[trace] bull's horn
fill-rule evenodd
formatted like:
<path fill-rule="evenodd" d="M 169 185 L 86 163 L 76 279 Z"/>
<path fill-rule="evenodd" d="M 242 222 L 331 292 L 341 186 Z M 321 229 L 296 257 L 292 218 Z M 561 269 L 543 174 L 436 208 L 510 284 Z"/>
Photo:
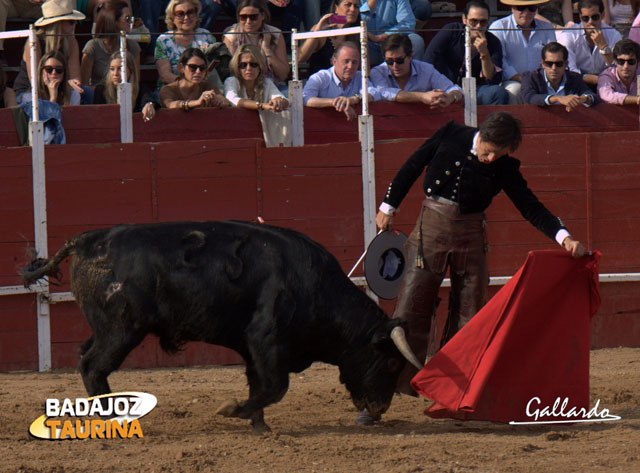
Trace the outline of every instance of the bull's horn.
<path fill-rule="evenodd" d="M 406 338 L 404 329 L 401 327 L 395 327 L 391 333 L 391 338 L 398 349 L 403 356 L 413 365 L 419 370 L 424 366 L 419 362 L 409 345 Z"/>

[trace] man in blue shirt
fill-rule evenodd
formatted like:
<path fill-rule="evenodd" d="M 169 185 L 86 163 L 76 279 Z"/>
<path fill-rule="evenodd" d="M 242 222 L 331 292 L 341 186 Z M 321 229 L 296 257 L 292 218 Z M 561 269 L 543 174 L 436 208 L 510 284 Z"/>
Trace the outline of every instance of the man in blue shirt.
<path fill-rule="evenodd" d="M 516 104 L 523 103 L 520 96 L 521 82 L 521 76 L 525 71 L 536 70 L 539 66 L 541 51 L 544 45 L 557 39 L 552 24 L 539 20 L 534 20 L 539 4 L 545 3 L 549 0 L 501 0 L 503 4 L 511 5 L 512 14 L 492 23 L 489 29 L 502 43 L 503 53 L 502 63 L 503 69 L 503 86 L 510 95 L 510 104 Z"/>
<path fill-rule="evenodd" d="M 433 108 L 446 107 L 453 103 L 462 102 L 463 97 L 461 89 L 445 76 L 437 71 L 431 64 L 413 59 L 412 50 L 412 44 L 408 36 L 403 34 L 392 34 L 385 39 L 382 46 L 384 62 L 372 69 L 370 75 L 372 84 L 376 87 L 383 100 L 401 102 L 417 102 L 426 104 Z"/>
<path fill-rule="evenodd" d="M 409 0 L 361 0 L 360 14 L 367 25 L 369 42 L 369 63 L 373 66 L 382 62 L 383 58 L 380 44 L 391 34 L 401 32 L 409 35 L 416 57 L 421 58 L 424 52 L 424 41 L 421 36 L 415 33 L 416 20 Z"/>
<path fill-rule="evenodd" d="M 358 70 L 360 65 L 360 48 L 352 42 L 346 40 L 337 47 L 332 58 L 332 68 L 318 71 L 309 78 L 303 89 L 303 101 L 306 106 L 316 108 L 332 107 L 346 115 L 348 120 L 355 118 L 356 114 L 352 107 L 361 102 L 362 98 L 361 94 L 362 80 L 361 72 Z M 380 95 L 374 87 L 369 87 L 369 100 L 380 100 Z"/>

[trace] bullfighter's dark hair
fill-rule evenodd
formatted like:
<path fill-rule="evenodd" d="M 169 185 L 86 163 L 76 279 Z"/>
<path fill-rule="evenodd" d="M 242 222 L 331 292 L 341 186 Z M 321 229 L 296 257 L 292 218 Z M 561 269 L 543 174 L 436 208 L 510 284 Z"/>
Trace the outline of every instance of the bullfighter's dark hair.
<path fill-rule="evenodd" d="M 549 42 L 542 48 L 541 53 L 541 58 L 544 62 L 546 53 L 548 52 L 552 54 L 560 52 L 564 53 L 563 54 L 563 60 L 567 62 L 568 56 L 568 51 L 566 47 L 560 43 L 556 42 Z"/>
<path fill-rule="evenodd" d="M 488 12 L 490 12 L 490 9 L 488 5 L 485 1 L 481 0 L 470 0 L 465 4 L 464 11 L 464 16 L 467 17 L 469 12 L 471 8 L 479 8 L 484 9 Z"/>
<path fill-rule="evenodd" d="M 636 59 L 640 59 L 640 47 L 637 43 L 632 40 L 628 39 L 624 39 L 617 42 L 613 49 L 613 53 L 614 59 L 621 55 L 635 55 Z"/>
<path fill-rule="evenodd" d="M 404 34 L 395 33 L 386 37 L 382 44 L 382 53 L 383 55 L 388 51 L 397 49 L 402 47 L 406 56 L 410 56 L 413 54 L 412 45 L 408 35 Z"/>
<path fill-rule="evenodd" d="M 512 151 L 516 150 L 520 144 L 522 139 L 521 128 L 521 122 L 512 115 L 506 112 L 496 112 L 489 115 L 479 127 L 480 136 L 483 141 L 494 144 L 501 149 L 508 148 Z"/>
<path fill-rule="evenodd" d="M 586 9 L 594 7 L 598 7 L 600 13 L 604 13 L 604 5 L 602 0 L 579 0 L 578 5 L 578 12 L 580 12 L 583 8 Z"/>

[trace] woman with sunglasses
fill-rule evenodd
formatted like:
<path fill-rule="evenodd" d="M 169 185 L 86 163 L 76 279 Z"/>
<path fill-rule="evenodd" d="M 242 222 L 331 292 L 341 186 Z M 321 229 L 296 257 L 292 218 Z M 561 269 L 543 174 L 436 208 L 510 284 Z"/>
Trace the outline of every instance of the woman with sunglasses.
<path fill-rule="evenodd" d="M 279 88 L 284 88 L 290 71 L 286 50 L 285 42 L 282 33 L 279 29 L 267 24 L 270 20 L 269 10 L 264 0 L 240 0 L 237 9 L 237 23 L 228 28 L 224 32 L 224 42 L 231 54 L 235 54 L 236 50 L 243 44 L 253 44 L 258 46 L 265 59 L 266 66 L 265 75 L 273 80 Z"/>
<path fill-rule="evenodd" d="M 80 52 L 78 42 L 74 36 L 75 32 L 76 21 L 85 19 L 85 15 L 73 8 L 74 4 L 73 0 L 46 0 L 42 6 L 43 16 L 34 23 L 38 40 L 36 44 L 36 61 L 40 61 L 41 55 L 53 52 L 61 52 L 68 67 L 69 73 L 67 77 L 70 86 L 79 93 L 84 93 L 81 85 L 80 62 Z M 20 70 L 14 82 L 14 89 L 18 97 L 18 101 L 23 101 L 21 95 L 30 90 L 31 53 L 28 40 L 24 47 Z"/>
<path fill-rule="evenodd" d="M 126 68 L 127 80 L 131 85 L 131 95 L 134 113 L 142 112 L 143 118 L 145 122 L 150 121 L 155 115 L 156 108 L 160 107 L 153 98 L 153 94 L 143 89 L 139 82 L 139 73 L 136 67 L 136 61 L 132 54 L 127 53 L 126 58 Z M 95 86 L 93 104 L 118 104 L 117 91 L 117 87 L 121 82 L 121 73 L 122 57 L 119 50 L 111 55 L 109 62 L 109 68 L 102 82 Z"/>
<path fill-rule="evenodd" d="M 289 104 L 270 78 L 265 77 L 266 64 L 259 48 L 251 44 L 244 44 L 237 49 L 230 63 L 231 76 L 225 80 L 224 86 L 225 96 L 234 106 L 254 110 L 268 110 L 279 112 L 287 109 Z"/>
<path fill-rule="evenodd" d="M 171 0 L 167 6 L 165 13 L 165 20 L 169 31 L 159 36 L 156 42 L 155 52 L 156 66 L 159 74 L 158 89 L 165 85 L 173 82 L 179 78 L 179 64 L 181 56 L 186 49 L 191 48 L 203 49 L 214 43 L 215 39 L 208 30 L 199 27 L 200 22 L 201 4 L 199 0 Z M 222 84 L 215 69 L 209 76 L 208 81 L 221 88 Z"/>
<path fill-rule="evenodd" d="M 310 75 L 323 69 L 327 69 L 331 67 L 331 60 L 337 46 L 346 40 L 351 41 L 356 44 L 360 44 L 359 34 L 350 36 L 341 36 L 326 38 L 314 38 L 305 40 L 301 46 L 298 53 L 298 61 L 301 62 L 309 61 L 309 73 Z M 360 2 L 357 0 L 333 0 L 328 13 L 321 18 L 320 21 L 311 28 L 311 32 L 321 31 L 331 29 L 339 29 L 347 27 L 359 26 L 360 22 Z"/>
<path fill-rule="evenodd" d="M 109 68 L 110 56 L 119 50 L 120 46 L 119 32 L 129 33 L 131 28 L 132 10 L 125 1 L 120 2 L 108 2 L 99 12 L 96 18 L 95 38 L 87 42 L 83 50 L 81 65 L 81 79 L 83 83 L 95 86 L 103 80 Z M 127 51 L 136 59 L 136 68 L 139 72 L 140 63 L 139 59 L 140 47 L 135 40 L 126 40 Z"/>
<path fill-rule="evenodd" d="M 81 96 L 75 89 L 71 88 L 66 79 L 68 71 L 66 61 L 63 54 L 59 51 L 53 51 L 43 55 L 39 62 L 38 69 L 38 98 L 44 100 L 56 103 L 61 106 L 66 105 L 81 105 Z M 20 103 L 32 101 L 32 96 L 31 91 L 23 93 L 20 97 Z"/>
<path fill-rule="evenodd" d="M 188 111 L 193 108 L 206 107 L 222 108 L 227 106 L 228 102 L 220 93 L 216 86 L 205 81 L 208 69 L 206 57 L 200 49 L 194 48 L 188 48 L 181 55 L 178 66 L 179 76 L 177 80 L 163 87 L 159 93 L 161 105 L 167 108 L 176 108 Z"/>

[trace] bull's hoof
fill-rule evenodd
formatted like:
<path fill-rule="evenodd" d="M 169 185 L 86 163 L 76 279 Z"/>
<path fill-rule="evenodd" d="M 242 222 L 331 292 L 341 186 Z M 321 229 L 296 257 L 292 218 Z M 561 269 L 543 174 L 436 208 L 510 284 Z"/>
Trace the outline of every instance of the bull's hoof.
<path fill-rule="evenodd" d="M 237 412 L 239 408 L 239 404 L 236 400 L 232 399 L 221 404 L 215 412 L 216 415 L 221 415 L 227 417 L 233 417 L 237 416 Z"/>
<path fill-rule="evenodd" d="M 367 426 L 371 426 L 375 424 L 375 420 L 373 416 L 369 413 L 369 412 L 366 408 L 359 412 L 355 422 L 356 425 Z"/>
<path fill-rule="evenodd" d="M 253 432 L 257 434 L 262 435 L 271 432 L 271 428 L 262 420 L 258 421 L 251 421 L 251 424 L 253 428 Z"/>

